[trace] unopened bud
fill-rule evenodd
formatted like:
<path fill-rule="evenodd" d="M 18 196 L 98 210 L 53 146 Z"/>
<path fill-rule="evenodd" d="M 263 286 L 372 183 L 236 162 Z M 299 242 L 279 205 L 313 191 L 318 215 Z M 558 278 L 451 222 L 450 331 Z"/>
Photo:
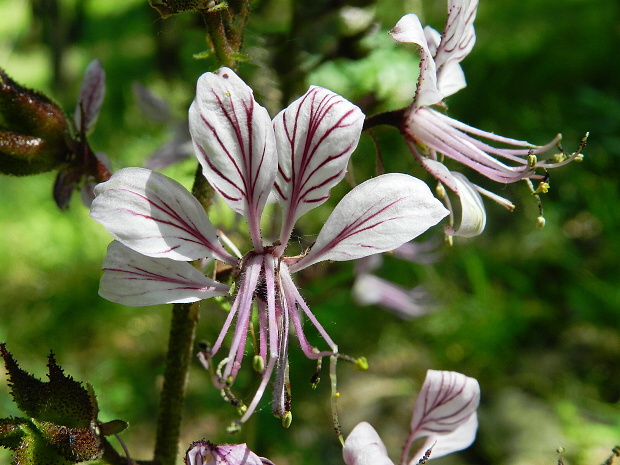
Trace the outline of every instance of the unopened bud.
<path fill-rule="evenodd" d="M 539 216 L 536 220 L 536 228 L 540 230 L 541 229 L 543 229 L 546 223 L 546 221 L 544 217 L 543 216 Z"/>
<path fill-rule="evenodd" d="M 60 108 L 44 95 L 40 93 L 21 86 L 11 79 L 4 71 L 0 68 L 0 172 L 12 175 L 24 175 L 35 174 L 51 170 L 68 160 L 70 150 L 67 144 L 68 125 L 65 117 Z"/>

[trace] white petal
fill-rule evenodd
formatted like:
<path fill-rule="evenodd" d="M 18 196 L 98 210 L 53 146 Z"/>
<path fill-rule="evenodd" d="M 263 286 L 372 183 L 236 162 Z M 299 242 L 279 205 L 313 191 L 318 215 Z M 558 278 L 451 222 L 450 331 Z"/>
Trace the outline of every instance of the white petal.
<path fill-rule="evenodd" d="M 217 190 L 232 209 L 241 214 L 251 223 L 251 228 L 257 225 L 276 176 L 277 164 L 276 146 L 271 120 L 266 110 L 255 101 L 252 90 L 229 68 L 222 68 L 216 73 L 205 73 L 198 80 L 196 97 L 189 110 L 189 125 L 197 157 L 210 184 Z"/>
<path fill-rule="evenodd" d="M 220 245 L 215 231 L 201 205 L 185 188 L 175 181 L 160 174 L 144 168 L 126 168 L 117 172 L 106 182 L 95 186 L 96 197 L 92 203 L 90 216 L 106 227 L 115 239 L 143 255 L 187 261 L 207 257 L 214 257 L 230 263 L 237 262 Z"/>
<path fill-rule="evenodd" d="M 460 202 L 460 220 L 458 226 L 454 227 L 446 226 L 445 230 L 447 234 L 465 237 L 473 237 L 481 234 L 486 225 L 486 212 L 482 198 L 477 189 L 464 175 L 458 172 L 449 171 L 447 167 L 438 161 L 425 158 L 418 158 L 418 160 L 427 171 L 457 195 Z"/>
<path fill-rule="evenodd" d="M 471 427 L 470 417 L 475 414 L 480 398 L 480 390 L 478 382 L 474 379 L 456 372 L 428 370 L 427 375 L 421 391 L 415 403 L 411 426 L 411 435 L 414 440 L 426 436 L 434 436 L 438 442 L 440 437 L 452 433 L 464 425 Z"/>
<path fill-rule="evenodd" d="M 355 259 L 374 254 L 392 250 L 422 233 L 446 216 L 448 212 L 432 194 L 424 182 L 409 175 L 390 173 L 369 180 L 357 186 L 342 199 L 325 223 L 314 245 L 306 256 L 290 267 L 292 271 L 297 271 L 319 261 L 326 260 L 342 261 Z"/>
<path fill-rule="evenodd" d="M 105 73 L 99 60 L 95 58 L 87 67 L 81 87 L 77 105 L 74 116 L 76 127 L 85 134 L 90 133 L 96 123 L 103 101 L 105 94 Z"/>
<path fill-rule="evenodd" d="M 411 458 L 409 465 L 416 465 L 430 447 L 432 447 L 432 451 L 430 455 L 429 459 L 437 458 L 458 451 L 462 450 L 470 446 L 475 440 L 478 425 L 477 414 L 472 414 L 466 422 L 462 424 L 455 430 L 449 434 L 430 436 L 415 454 Z"/>
<path fill-rule="evenodd" d="M 445 97 L 459 90 L 465 86 L 464 77 L 458 63 L 464 59 L 472 50 L 476 39 L 473 23 L 475 19 L 478 4 L 478 0 L 450 0 L 448 6 L 448 17 L 441 41 L 434 58 L 437 69 L 439 88 Z"/>
<path fill-rule="evenodd" d="M 218 295 L 225 295 L 228 291 L 228 286 L 212 280 L 204 275 L 188 263 L 162 258 L 152 258 L 138 253 L 116 241 L 110 244 L 102 267 L 103 273 L 100 284 L 99 295 L 108 300 L 130 306 L 144 306 L 167 303 L 186 303 L 206 299 Z"/>
<path fill-rule="evenodd" d="M 331 188 L 345 176 L 348 161 L 359 140 L 364 120 L 364 115 L 359 108 L 339 95 L 320 87 L 313 86 L 305 94 L 276 116 L 273 123 L 276 136 L 279 162 L 277 179 L 274 187 L 285 212 L 285 230 L 289 229 L 301 215 L 326 201 L 329 196 Z M 283 241 L 289 240 L 285 237 Z"/>
<path fill-rule="evenodd" d="M 438 87 L 444 98 L 453 94 L 466 87 L 466 82 L 464 73 L 460 65 L 455 62 L 450 62 L 445 64 L 442 69 L 442 73 L 438 75 Z"/>
<path fill-rule="evenodd" d="M 418 17 L 414 14 L 409 14 L 402 17 L 390 33 L 395 40 L 399 42 L 417 44 L 420 48 L 421 61 L 420 64 L 420 74 L 418 80 L 416 94 L 414 102 L 414 107 L 426 106 L 435 104 L 441 101 L 443 97 L 437 86 L 437 68 Z"/>
<path fill-rule="evenodd" d="M 379 436 L 372 426 L 366 422 L 362 422 L 357 425 L 348 436 L 344 444 L 343 455 L 346 465 L 394 465 L 392 461 L 388 457 L 386 448 Z"/>
<path fill-rule="evenodd" d="M 459 198 L 461 202 L 461 218 L 460 223 L 457 229 L 446 227 L 446 233 L 463 237 L 473 237 L 481 234 L 485 227 L 486 223 L 486 212 L 482 198 L 474 186 L 463 174 L 456 172 L 451 172 L 455 180 L 459 187 Z"/>

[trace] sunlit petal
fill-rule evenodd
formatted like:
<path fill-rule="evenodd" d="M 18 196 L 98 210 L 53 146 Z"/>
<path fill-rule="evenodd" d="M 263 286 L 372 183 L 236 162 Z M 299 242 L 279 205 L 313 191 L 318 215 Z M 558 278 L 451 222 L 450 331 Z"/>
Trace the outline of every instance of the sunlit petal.
<path fill-rule="evenodd" d="M 260 215 L 273 185 L 277 169 L 277 160 L 276 147 L 271 120 L 266 110 L 255 101 L 252 90 L 229 68 L 222 68 L 216 73 L 205 73 L 198 80 L 196 97 L 189 110 L 189 125 L 197 157 L 209 182 L 224 199 L 232 209 L 244 216 L 248 222 L 255 245 L 260 242 L 258 227 Z"/>
<path fill-rule="evenodd" d="M 404 174 L 391 173 L 376 177 L 357 186 L 342 199 L 325 223 L 314 245 L 306 256 L 290 267 L 292 271 L 297 271 L 319 261 L 328 260 L 339 261 L 356 259 L 373 254 L 392 250 L 422 233 L 445 217 L 449 213 L 432 194 L 426 184 L 420 180 Z"/>
<path fill-rule="evenodd" d="M 437 84 L 437 72 L 436 65 L 428 45 L 422 26 L 418 17 L 414 14 L 407 14 L 400 19 L 390 33 L 393 38 L 399 42 L 417 44 L 420 48 L 420 74 L 418 80 L 416 93 L 413 106 L 418 107 L 436 104 L 442 100 L 443 96 L 439 90 Z"/>
<path fill-rule="evenodd" d="M 363 124 L 364 115 L 359 108 L 339 95 L 320 87 L 313 86 L 305 94 L 276 116 L 273 123 L 277 142 L 279 162 L 275 188 L 277 196 L 285 212 L 285 223 L 281 240 L 285 243 L 295 221 L 307 211 L 323 203 L 328 199 L 331 188 L 344 177 L 350 155 L 357 146 Z"/>
<path fill-rule="evenodd" d="M 451 95 L 465 86 L 464 76 L 458 63 L 464 59 L 471 51 L 475 43 L 475 32 L 473 24 L 476 15 L 478 0 L 450 0 L 448 6 L 448 19 L 440 43 L 434 56 L 437 72 L 438 86 L 444 97 Z"/>
<path fill-rule="evenodd" d="M 114 240 L 110 245 L 102 267 L 103 273 L 100 284 L 99 294 L 104 298 L 110 301 L 130 306 L 144 306 L 167 303 L 186 303 L 205 299 L 218 295 L 225 295 L 228 291 L 228 286 L 212 280 L 187 263 L 163 258 L 152 258 L 138 253 Z"/>
<path fill-rule="evenodd" d="M 414 406 L 409 444 L 416 439 L 429 435 L 429 440 L 416 455 L 424 454 L 425 449 L 435 444 L 431 457 L 436 457 L 460 450 L 470 445 L 474 438 L 478 422 L 470 418 L 475 417 L 480 398 L 480 390 L 478 382 L 474 379 L 456 372 L 428 370 L 426 379 Z"/>
<path fill-rule="evenodd" d="M 460 219 L 455 226 L 446 226 L 445 230 L 447 234 L 465 237 L 473 237 L 481 234 L 486 225 L 486 212 L 482 198 L 475 185 L 470 182 L 462 173 L 449 171 L 447 167 L 438 161 L 426 158 L 420 158 L 419 160 L 423 167 L 429 171 L 433 176 L 444 184 L 449 189 L 456 194 L 460 203 Z"/>
<path fill-rule="evenodd" d="M 182 186 L 175 181 L 160 174 L 144 168 L 125 168 L 114 174 L 107 182 L 97 185 L 95 189 L 96 197 L 91 206 L 91 217 L 106 227 L 116 240 L 144 255 L 189 261 L 209 256 L 231 263 L 237 263 L 220 245 L 215 231 L 199 202 Z"/>
<path fill-rule="evenodd" d="M 377 433 L 369 423 L 365 422 L 361 422 L 354 428 L 348 436 L 345 442 L 343 452 L 344 461 L 348 465 L 394 465 L 392 461 L 388 458 L 386 447 Z"/>
<path fill-rule="evenodd" d="M 446 227 L 445 229 L 448 234 L 464 237 L 473 237 L 481 234 L 486 225 L 486 210 L 481 196 L 474 185 L 462 174 L 457 172 L 450 172 L 458 186 L 458 194 L 461 204 L 461 211 L 460 222 L 457 227 Z"/>
<path fill-rule="evenodd" d="M 437 458 L 455 452 L 462 450 L 470 446 L 475 440 L 478 424 L 477 415 L 473 414 L 468 420 L 451 433 L 433 436 L 429 436 L 424 443 L 412 457 L 408 465 L 414 465 L 418 464 L 420 459 L 425 455 L 428 449 L 432 447 L 432 450 L 429 459 Z"/>

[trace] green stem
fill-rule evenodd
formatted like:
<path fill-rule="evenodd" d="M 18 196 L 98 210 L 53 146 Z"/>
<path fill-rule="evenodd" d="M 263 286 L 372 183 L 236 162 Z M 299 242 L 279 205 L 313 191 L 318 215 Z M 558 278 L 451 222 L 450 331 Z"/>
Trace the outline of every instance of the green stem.
<path fill-rule="evenodd" d="M 219 65 L 236 69 L 236 62 L 232 56 L 234 51 L 228 40 L 226 32 L 224 15 L 228 13 L 224 10 L 221 9 L 217 10 L 200 10 L 204 19 L 207 31 L 212 44 L 214 53 Z"/>
<path fill-rule="evenodd" d="M 156 437 L 154 461 L 161 465 L 175 465 L 179 451 L 180 430 L 187 385 L 189 364 L 192 357 L 194 339 L 198 318 L 198 303 L 190 304 L 174 304 L 171 325 L 167 357 L 165 362 L 164 379 L 161 395 Z"/>

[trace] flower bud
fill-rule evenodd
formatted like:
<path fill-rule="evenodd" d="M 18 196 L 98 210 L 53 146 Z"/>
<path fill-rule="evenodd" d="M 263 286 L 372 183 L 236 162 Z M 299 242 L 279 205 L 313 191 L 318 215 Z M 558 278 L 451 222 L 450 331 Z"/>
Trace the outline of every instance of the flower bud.
<path fill-rule="evenodd" d="M 40 93 L 21 86 L 11 79 L 4 71 L 0 68 L 0 172 L 13 175 L 28 175 L 52 170 L 67 160 L 70 153 L 67 143 L 68 123 L 60 108 L 44 95 Z"/>

